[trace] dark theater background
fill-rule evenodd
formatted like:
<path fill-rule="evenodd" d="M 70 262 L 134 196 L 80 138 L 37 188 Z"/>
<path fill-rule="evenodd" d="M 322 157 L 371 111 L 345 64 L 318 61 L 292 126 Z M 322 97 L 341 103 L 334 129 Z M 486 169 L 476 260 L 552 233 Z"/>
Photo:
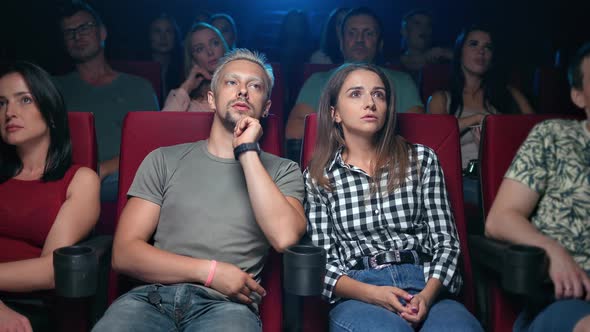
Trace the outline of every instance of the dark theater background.
<path fill-rule="evenodd" d="M 504 61 L 526 73 L 536 66 L 554 62 L 556 50 L 561 50 L 563 59 L 585 40 L 590 40 L 588 17 L 590 13 L 590 1 L 496 1 L 492 0 L 478 1 L 457 0 L 453 1 L 428 0 L 406 1 L 375 1 L 365 2 L 349 0 L 344 1 L 326 0 L 319 1 L 305 0 L 203 0 L 199 1 L 177 0 L 162 1 L 158 0 L 95 0 L 87 1 L 99 11 L 108 27 L 107 54 L 111 59 L 132 59 L 145 49 L 147 42 L 147 25 L 150 18 L 161 12 L 168 13 L 176 18 L 183 32 L 188 29 L 194 16 L 198 11 L 206 9 L 213 13 L 225 11 L 236 19 L 239 36 L 238 45 L 261 50 L 272 54 L 276 46 L 280 22 L 284 14 L 290 9 L 297 8 L 307 12 L 313 37 L 317 45 L 323 24 L 329 12 L 336 7 L 353 7 L 363 4 L 377 11 L 385 24 L 385 38 L 384 51 L 385 57 L 395 57 L 399 52 L 399 22 L 404 13 L 415 8 L 424 8 L 435 14 L 434 31 L 435 44 L 451 46 L 461 28 L 475 22 L 486 22 L 492 24 L 497 30 Z M 0 57 L 10 59 L 28 59 L 37 62 L 51 71 L 55 71 L 66 61 L 55 21 L 56 8 L 62 0 L 4 0 L 2 4 L 0 24 Z"/>

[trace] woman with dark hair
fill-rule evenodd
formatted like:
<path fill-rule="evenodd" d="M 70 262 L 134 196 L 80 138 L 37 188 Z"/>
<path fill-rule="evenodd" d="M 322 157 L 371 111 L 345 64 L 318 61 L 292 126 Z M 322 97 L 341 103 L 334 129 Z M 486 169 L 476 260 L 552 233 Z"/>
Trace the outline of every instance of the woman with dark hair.
<path fill-rule="evenodd" d="M 207 93 L 210 89 L 210 81 L 214 72 L 217 67 L 218 61 L 229 49 L 228 45 L 218 29 L 207 23 L 200 22 L 193 25 L 190 31 L 185 37 L 184 50 L 184 62 L 186 79 L 178 89 L 171 90 L 166 99 L 164 107 L 161 111 L 171 111 L 208 112 L 212 111 L 207 100 Z"/>
<path fill-rule="evenodd" d="M 309 60 L 310 63 L 321 64 L 338 64 L 343 62 L 343 57 L 340 48 L 340 44 L 338 35 L 340 34 L 343 19 L 349 8 L 335 8 L 330 14 L 326 23 L 323 28 L 320 43 L 320 48 L 313 53 L 312 54 Z"/>
<path fill-rule="evenodd" d="M 451 114 L 457 116 L 461 133 L 461 151 L 463 168 L 467 166 L 470 160 L 478 158 L 479 142 L 481 123 L 485 115 L 499 113 L 534 113 L 523 93 L 501 81 L 499 71 L 495 64 L 497 58 L 494 54 L 494 43 L 491 32 L 486 28 L 474 26 L 461 33 L 456 40 L 452 65 L 451 86 L 450 91 L 437 91 L 431 97 L 428 103 L 428 112 L 432 114 Z"/>
<path fill-rule="evenodd" d="M 99 214 L 99 178 L 93 170 L 72 164 L 71 147 L 66 110 L 63 99 L 46 72 L 35 65 L 25 62 L 19 62 L 0 66 L 0 283 L 0 291 L 11 292 L 25 292 L 54 289 L 52 254 L 55 249 L 75 244 L 88 235 L 97 221 Z M 29 325 L 28 320 L 10 308 L 11 304 L 0 303 L 0 321 L 3 327 L 21 327 Z"/>
<path fill-rule="evenodd" d="M 160 14 L 151 21 L 149 27 L 149 34 L 150 56 L 151 60 L 159 62 L 161 70 L 161 96 L 167 95 L 172 88 L 177 86 L 181 82 L 182 68 L 182 58 L 181 35 L 180 30 L 173 17 L 166 14 Z"/>
<path fill-rule="evenodd" d="M 305 210 L 309 220 L 308 231 L 313 242 L 327 251 L 327 258 L 323 296 L 336 306 L 330 311 L 330 327 L 332 331 L 411 331 L 418 326 L 423 331 L 482 331 L 481 326 L 462 304 L 442 296 L 447 292 L 458 294 L 462 281 L 458 267 L 460 252 L 459 241 L 447 196 L 442 170 L 434 151 L 422 145 L 409 143 L 395 133 L 396 121 L 392 88 L 386 76 L 378 67 L 367 64 L 346 64 L 336 70 L 328 82 L 320 100 L 317 137 L 313 158 L 304 175 L 306 186 Z"/>

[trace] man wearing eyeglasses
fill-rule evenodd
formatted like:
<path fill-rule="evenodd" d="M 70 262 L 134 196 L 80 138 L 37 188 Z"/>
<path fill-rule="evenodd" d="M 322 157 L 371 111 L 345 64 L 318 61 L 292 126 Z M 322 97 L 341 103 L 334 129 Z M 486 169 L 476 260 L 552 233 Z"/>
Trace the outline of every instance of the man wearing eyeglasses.
<path fill-rule="evenodd" d="M 104 53 L 104 49 L 107 31 L 99 15 L 89 6 L 82 2 L 75 1 L 61 9 L 60 25 L 65 46 L 67 52 L 74 62 L 76 70 L 63 76 L 57 77 L 56 81 L 65 100 L 68 111 L 90 112 L 94 114 L 98 142 L 99 162 L 99 173 L 101 180 L 101 201 L 115 201 L 117 193 L 119 151 L 123 118 L 127 112 L 132 111 L 158 110 L 158 104 L 156 96 L 150 83 L 142 78 L 114 71 L 106 61 Z"/>

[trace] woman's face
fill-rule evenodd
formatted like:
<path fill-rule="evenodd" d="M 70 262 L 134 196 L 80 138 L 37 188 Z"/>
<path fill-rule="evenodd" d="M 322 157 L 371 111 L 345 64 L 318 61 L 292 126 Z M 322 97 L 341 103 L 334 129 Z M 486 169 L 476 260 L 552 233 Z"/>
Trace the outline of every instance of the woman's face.
<path fill-rule="evenodd" d="M 30 90 L 21 74 L 17 73 L 10 73 L 0 78 L 0 135 L 3 141 L 9 145 L 22 146 L 26 144 L 39 142 L 43 140 L 49 140 L 50 136 L 49 129 L 44 119 Z"/>
<path fill-rule="evenodd" d="M 218 60 L 223 56 L 226 51 L 223 42 L 217 33 L 209 29 L 202 29 L 193 33 L 191 37 L 191 51 L 193 62 L 211 73 L 212 73 L 216 70 Z"/>
<path fill-rule="evenodd" d="M 345 138 L 352 136 L 358 136 L 373 137 L 385 124 L 387 108 L 387 97 L 384 83 L 377 74 L 371 71 L 363 69 L 358 69 L 349 73 L 342 86 L 338 95 L 337 105 L 333 107 L 332 113 L 332 117 L 335 122 L 341 124 L 344 132 Z"/>
<path fill-rule="evenodd" d="M 462 64 L 463 70 L 480 76 L 486 73 L 490 67 L 493 55 L 493 46 L 491 38 L 489 34 L 485 32 L 476 30 L 471 32 L 466 36 L 462 51 Z"/>
<path fill-rule="evenodd" d="M 236 37 L 232 26 L 230 22 L 225 19 L 226 18 L 219 17 L 212 21 L 211 25 L 215 27 L 220 31 L 229 47 L 231 47 L 234 45 Z"/>
<path fill-rule="evenodd" d="M 151 48 L 153 52 L 160 53 L 170 53 L 174 46 L 175 36 L 175 32 L 174 28 L 170 22 L 166 19 L 157 19 L 151 24 L 150 29 L 150 34 Z"/>

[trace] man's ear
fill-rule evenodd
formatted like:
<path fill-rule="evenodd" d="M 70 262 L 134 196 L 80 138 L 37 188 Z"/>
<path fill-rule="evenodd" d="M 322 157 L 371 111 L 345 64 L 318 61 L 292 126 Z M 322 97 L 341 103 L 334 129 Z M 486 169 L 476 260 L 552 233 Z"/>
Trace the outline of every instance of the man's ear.
<path fill-rule="evenodd" d="M 269 97 L 264 107 L 264 109 L 262 115 L 263 118 L 266 118 L 269 114 L 270 109 L 272 102 Z"/>
<path fill-rule="evenodd" d="M 582 90 L 579 90 L 575 88 L 571 88 L 570 93 L 571 99 L 573 103 L 577 106 L 582 109 L 585 109 L 587 105 L 586 106 L 586 101 Z"/>
<path fill-rule="evenodd" d="M 215 97 L 212 91 L 209 90 L 207 93 L 207 100 L 210 108 L 215 112 L 217 112 L 216 106 L 215 103 Z"/>

